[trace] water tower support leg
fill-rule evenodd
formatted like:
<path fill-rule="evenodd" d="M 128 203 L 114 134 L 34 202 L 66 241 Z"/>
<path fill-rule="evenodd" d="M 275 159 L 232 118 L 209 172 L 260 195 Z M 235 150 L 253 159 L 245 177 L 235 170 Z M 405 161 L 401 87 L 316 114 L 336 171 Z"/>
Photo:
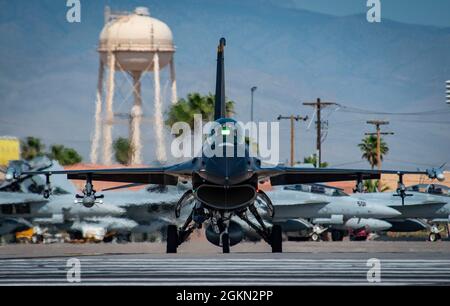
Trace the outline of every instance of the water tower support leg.
<path fill-rule="evenodd" d="M 91 145 L 90 159 L 92 164 L 96 164 L 98 161 L 98 152 L 102 123 L 101 119 L 102 107 L 103 84 L 104 66 L 102 61 L 100 59 L 98 74 L 98 80 L 96 96 L 95 113 L 95 123 L 94 132 Z"/>
<path fill-rule="evenodd" d="M 163 137 L 163 120 L 161 100 L 160 79 L 160 71 L 159 56 L 156 51 L 153 58 L 154 70 L 154 105 L 155 109 L 154 118 L 156 131 L 157 145 L 157 157 L 158 161 L 162 162 L 166 160 L 166 154 Z"/>
<path fill-rule="evenodd" d="M 112 127 L 114 118 L 113 109 L 114 88 L 115 66 L 115 57 L 114 53 L 108 53 L 108 60 L 109 72 L 107 85 L 106 106 L 106 120 L 104 124 L 103 150 L 103 164 L 108 165 L 112 165 Z"/>
<path fill-rule="evenodd" d="M 131 145 L 133 149 L 130 164 L 141 164 L 142 162 L 141 154 L 142 150 L 141 135 L 142 106 L 141 89 L 141 72 L 137 71 L 132 72 L 133 80 L 134 104 L 131 110 L 131 126 L 130 135 Z"/>
<path fill-rule="evenodd" d="M 177 90 L 176 77 L 174 59 L 174 55 L 172 55 L 170 61 L 170 73 L 171 85 L 172 95 L 171 100 L 172 104 L 178 103 L 177 102 Z"/>

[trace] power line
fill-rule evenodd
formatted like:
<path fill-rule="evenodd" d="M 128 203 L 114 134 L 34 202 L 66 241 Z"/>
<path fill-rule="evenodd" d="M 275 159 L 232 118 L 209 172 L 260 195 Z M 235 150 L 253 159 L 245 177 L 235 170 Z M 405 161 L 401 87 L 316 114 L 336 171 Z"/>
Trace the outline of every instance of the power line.
<path fill-rule="evenodd" d="M 383 125 L 388 125 L 390 121 L 376 120 L 370 120 L 366 122 L 368 123 L 367 124 L 375 125 L 376 129 L 376 133 L 365 133 L 365 135 L 367 135 L 371 136 L 376 135 L 377 139 L 376 154 L 377 152 L 377 166 L 378 170 L 381 170 L 381 135 L 392 135 L 395 133 L 391 132 L 381 132 L 380 126 Z M 380 192 L 381 185 L 379 184 L 378 188 Z"/>
<path fill-rule="evenodd" d="M 303 105 L 315 107 L 316 111 L 317 120 L 316 123 L 316 134 L 317 132 L 316 138 L 317 136 L 316 142 L 317 158 L 317 162 L 316 167 L 320 168 L 321 162 L 321 143 L 323 142 L 324 138 L 322 138 L 322 124 L 326 124 L 327 126 L 327 121 L 326 123 L 321 121 L 321 112 L 323 108 L 330 106 L 339 106 L 339 104 L 332 102 L 322 102 L 320 98 L 317 98 L 316 102 L 304 102 Z"/>
<path fill-rule="evenodd" d="M 364 160 L 359 160 L 359 161 L 346 162 L 337 164 L 332 164 L 333 167 L 338 167 L 351 165 L 363 163 L 367 162 Z"/>
<path fill-rule="evenodd" d="M 414 116 L 435 115 L 439 115 L 445 113 L 450 113 L 450 109 L 449 108 L 437 109 L 427 111 L 415 112 L 383 112 L 364 109 L 353 107 L 343 105 L 339 104 L 340 109 L 339 110 L 343 112 L 351 113 L 377 115 L 408 116 Z"/>
<path fill-rule="evenodd" d="M 277 118 L 277 120 L 281 120 L 288 119 L 290 120 L 290 150 L 290 164 L 292 168 L 294 165 L 294 154 L 295 156 L 294 149 L 294 132 L 295 134 L 294 125 L 294 120 L 296 121 L 303 120 L 301 121 L 306 121 L 308 118 L 308 116 L 304 117 L 298 116 L 300 115 L 294 116 L 295 115 L 285 116 L 279 115 Z"/>

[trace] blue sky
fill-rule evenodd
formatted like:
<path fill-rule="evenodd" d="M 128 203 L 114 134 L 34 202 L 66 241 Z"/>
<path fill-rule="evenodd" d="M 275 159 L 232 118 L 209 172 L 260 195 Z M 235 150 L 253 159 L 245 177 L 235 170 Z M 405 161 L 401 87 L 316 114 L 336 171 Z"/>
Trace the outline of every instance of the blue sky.
<path fill-rule="evenodd" d="M 381 0 L 382 10 L 382 18 L 386 18 L 402 22 L 414 24 L 429 25 L 444 27 L 450 27 L 450 0 Z M 283 3 L 285 5 L 333 15 L 342 16 L 367 12 L 366 4 L 368 0 L 289 0 Z"/>

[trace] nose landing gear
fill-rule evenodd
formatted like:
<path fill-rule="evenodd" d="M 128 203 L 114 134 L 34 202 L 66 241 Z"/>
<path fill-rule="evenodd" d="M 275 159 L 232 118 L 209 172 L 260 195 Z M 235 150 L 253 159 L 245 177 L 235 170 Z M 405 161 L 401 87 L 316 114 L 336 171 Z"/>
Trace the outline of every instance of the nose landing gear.
<path fill-rule="evenodd" d="M 429 241 L 434 242 L 441 240 L 442 240 L 441 231 L 440 229 L 439 229 L 437 224 L 433 224 L 431 227 L 430 233 L 428 239 Z"/>

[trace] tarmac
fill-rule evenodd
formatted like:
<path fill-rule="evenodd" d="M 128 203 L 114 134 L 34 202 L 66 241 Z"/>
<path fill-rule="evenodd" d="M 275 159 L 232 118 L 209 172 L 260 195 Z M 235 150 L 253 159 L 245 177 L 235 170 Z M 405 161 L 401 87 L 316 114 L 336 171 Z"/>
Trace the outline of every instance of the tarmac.
<path fill-rule="evenodd" d="M 239 285 L 244 286 L 261 285 L 265 286 L 296 285 L 450 285 L 450 242 L 401 241 L 285 242 L 283 246 L 283 253 L 273 254 L 266 243 L 242 243 L 232 247 L 230 254 L 222 254 L 221 249 L 202 241 L 192 241 L 180 246 L 177 254 L 165 254 L 165 243 L 86 244 L 10 245 L 0 246 L 0 285 L 20 286 L 27 285 L 148 285 L 156 286 L 165 285 L 189 286 L 194 285 Z M 75 257 L 80 267 L 80 282 L 72 282 L 68 276 L 72 272 L 70 260 Z M 380 268 L 374 272 L 373 268 Z"/>

